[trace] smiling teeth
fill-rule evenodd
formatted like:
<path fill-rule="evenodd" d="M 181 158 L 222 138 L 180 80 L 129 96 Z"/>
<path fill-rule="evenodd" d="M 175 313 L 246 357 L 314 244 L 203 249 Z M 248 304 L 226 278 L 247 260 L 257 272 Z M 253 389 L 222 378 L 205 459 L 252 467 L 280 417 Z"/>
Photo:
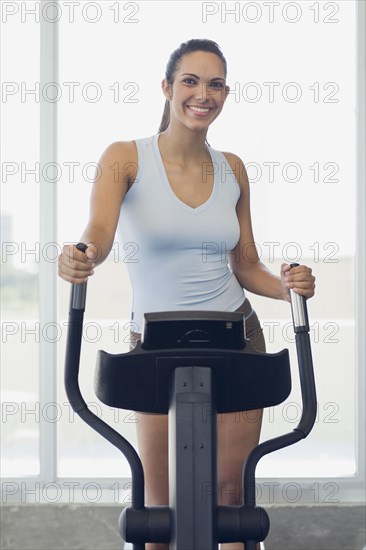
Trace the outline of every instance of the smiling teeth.
<path fill-rule="evenodd" d="M 197 107 L 189 106 L 189 108 L 195 111 L 202 112 L 209 112 L 210 109 L 208 108 L 201 108 Z"/>

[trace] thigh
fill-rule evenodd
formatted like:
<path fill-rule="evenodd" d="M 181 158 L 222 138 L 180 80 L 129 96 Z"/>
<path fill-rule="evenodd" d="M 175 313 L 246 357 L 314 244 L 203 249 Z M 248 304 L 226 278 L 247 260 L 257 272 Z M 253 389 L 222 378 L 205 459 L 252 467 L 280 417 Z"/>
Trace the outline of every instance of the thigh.
<path fill-rule="evenodd" d="M 143 413 L 136 413 L 137 422 L 136 424 L 138 451 L 143 466 L 145 478 L 146 500 L 147 505 L 168 505 L 169 501 L 168 488 L 168 416 L 166 415 Z M 130 331 L 130 351 L 135 347 L 137 340 L 141 339 L 141 334 Z"/>
<path fill-rule="evenodd" d="M 241 475 L 243 463 L 249 453 L 259 442 L 260 432 L 262 421 L 262 409 L 223 414 L 217 416 L 218 442 L 218 481 L 222 488 L 230 484 L 238 484 L 241 488 Z M 137 426 L 138 446 L 146 477 L 147 499 L 153 499 L 153 504 L 166 504 L 168 497 L 168 419 L 167 415 L 143 414 L 139 412 Z M 252 309 L 250 303 L 247 299 L 237 311 L 243 311 L 245 316 L 246 334 L 249 344 L 259 351 L 265 352 L 265 343 L 262 330 L 257 315 Z M 134 348 L 137 340 L 141 338 L 141 334 L 131 332 L 130 350 Z"/>
<path fill-rule="evenodd" d="M 258 445 L 259 441 L 262 422 L 263 409 L 243 411 L 233 413 L 219 414 L 217 422 L 218 436 L 218 499 L 221 504 L 240 504 L 242 496 L 242 468 L 246 458 L 254 447 Z M 265 342 L 259 320 L 248 299 L 236 310 L 244 313 L 246 338 L 249 345 L 257 351 L 265 352 Z"/>

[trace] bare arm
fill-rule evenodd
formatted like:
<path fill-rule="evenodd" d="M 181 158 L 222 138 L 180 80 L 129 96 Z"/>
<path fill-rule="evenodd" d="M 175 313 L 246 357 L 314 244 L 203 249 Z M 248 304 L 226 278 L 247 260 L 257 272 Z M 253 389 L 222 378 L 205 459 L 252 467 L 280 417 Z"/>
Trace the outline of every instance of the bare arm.
<path fill-rule="evenodd" d="M 276 299 L 290 300 L 289 289 L 293 289 L 300 294 L 309 297 L 313 296 L 315 286 L 310 267 L 302 266 L 291 268 L 286 264 L 282 264 L 280 276 L 273 275 L 260 260 L 257 251 L 253 235 L 250 210 L 250 193 L 248 177 L 244 164 L 238 156 L 228 153 L 224 153 L 234 171 L 241 190 L 241 195 L 237 204 L 237 213 L 240 225 L 240 239 L 236 246 L 229 255 L 229 264 L 242 287 L 252 293 Z"/>
<path fill-rule="evenodd" d="M 103 262 L 107 257 L 112 247 L 118 222 L 121 205 L 127 192 L 129 181 L 131 177 L 131 153 L 133 156 L 134 146 L 131 142 L 114 142 L 103 153 L 99 162 L 98 177 L 94 180 L 90 201 L 90 212 L 89 221 L 79 240 L 89 245 L 86 254 L 79 251 L 73 246 L 65 245 L 59 258 L 59 275 L 68 282 L 79 283 L 85 281 L 87 277 L 93 274 L 94 267 Z"/>

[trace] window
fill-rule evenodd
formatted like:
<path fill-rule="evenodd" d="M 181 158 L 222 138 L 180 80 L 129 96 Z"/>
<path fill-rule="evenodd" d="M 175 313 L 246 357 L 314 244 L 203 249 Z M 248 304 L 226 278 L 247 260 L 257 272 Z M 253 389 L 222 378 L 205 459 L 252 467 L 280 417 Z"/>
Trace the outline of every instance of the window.
<path fill-rule="evenodd" d="M 42 252 L 40 245 L 39 232 L 40 130 L 39 126 L 40 110 L 39 105 L 40 89 L 39 84 L 40 64 L 39 60 L 40 44 L 39 24 L 31 20 L 25 25 L 10 16 L 2 26 L 2 83 L 2 126 L 3 130 L 2 151 L 2 190 L 1 213 L 2 252 L 1 263 L 2 313 L 2 386 L 2 476 L 27 476 L 39 474 L 39 424 L 42 413 L 39 395 L 39 344 L 42 337 L 42 330 L 39 320 L 39 302 L 38 283 L 39 265 Z M 20 41 L 27 42 L 27 48 L 17 48 Z"/>
<path fill-rule="evenodd" d="M 11 54 L 3 69 L 3 79 L 19 85 L 3 94 L 4 131 L 8 138 L 3 150 L 3 226 L 2 273 L 4 278 L 2 340 L 3 348 L 5 464 L 3 475 L 27 479 L 38 473 L 45 482 L 70 478 L 103 480 L 129 478 L 129 470 L 119 453 L 71 413 L 62 385 L 69 285 L 59 280 L 56 289 L 41 284 L 38 297 L 37 278 L 40 270 L 50 285 L 55 273 L 55 246 L 77 241 L 88 219 L 90 189 L 101 153 L 112 142 L 156 134 L 164 106 L 160 85 L 169 55 L 183 40 L 203 36 L 218 41 L 228 62 L 228 83 L 232 89 L 222 113 L 209 130 L 209 142 L 214 148 L 236 152 L 245 162 L 251 184 L 251 205 L 254 235 L 263 261 L 276 274 L 283 261 L 299 261 L 312 267 L 317 279 L 317 296 L 309 304 L 312 343 L 319 405 L 318 421 L 308 440 L 263 459 L 257 469 L 260 480 L 300 480 L 310 488 L 315 478 L 330 482 L 341 479 L 349 488 L 360 473 L 357 457 L 363 457 L 357 437 L 358 419 L 362 405 L 355 400 L 361 358 L 356 355 L 358 277 L 363 274 L 355 254 L 364 252 L 357 240 L 357 229 L 364 220 L 364 211 L 356 218 L 357 180 L 361 190 L 363 173 L 357 171 L 358 132 L 357 94 L 365 75 L 357 69 L 356 19 L 364 17 L 364 4 L 351 1 L 300 3 L 237 2 L 233 3 L 135 2 L 65 3 L 60 1 L 43 13 L 50 37 L 43 40 L 59 40 L 57 49 L 49 50 L 48 71 L 43 77 L 43 103 L 58 119 L 42 127 L 41 144 L 48 162 L 57 161 L 56 175 L 43 174 L 43 202 L 38 210 L 40 187 L 30 169 L 39 160 L 38 140 L 40 105 L 29 90 L 39 79 L 40 20 L 25 11 L 28 3 L 20 3 L 18 13 L 3 15 L 3 40 Z M 89 282 L 81 367 L 81 384 L 86 399 L 97 413 L 134 441 L 134 416 L 127 411 L 116 412 L 97 403 L 92 384 L 97 348 L 116 353 L 126 351 L 131 293 L 123 247 L 117 238 L 111 254 Z M 262 439 L 293 430 L 299 417 L 300 403 L 289 305 L 249 295 L 263 325 L 268 352 L 290 347 L 295 389 L 285 404 L 265 412 Z M 28 46 L 18 61 L 13 44 L 26 34 Z M 49 381 L 38 396 L 38 362 Z M 19 311 L 17 304 L 19 288 L 29 288 Z M 151 40 L 151 21 L 170 21 L 158 28 Z M 44 350 L 46 346 L 53 366 L 47 370 Z M 10 268 L 16 285 L 8 282 Z M 24 163 L 24 172 L 11 173 Z M 22 132 L 19 127 L 19 112 L 23 115 Z M 48 458 L 54 466 L 44 472 Z M 54 149 L 46 149 L 51 136 Z M 52 83 L 57 68 L 57 87 Z M 349 499 L 347 491 L 338 498 Z M 41 221 L 41 235 L 38 231 L 38 217 Z M 39 343 L 35 334 L 38 321 Z M 15 457 L 26 457 L 17 464 Z"/>

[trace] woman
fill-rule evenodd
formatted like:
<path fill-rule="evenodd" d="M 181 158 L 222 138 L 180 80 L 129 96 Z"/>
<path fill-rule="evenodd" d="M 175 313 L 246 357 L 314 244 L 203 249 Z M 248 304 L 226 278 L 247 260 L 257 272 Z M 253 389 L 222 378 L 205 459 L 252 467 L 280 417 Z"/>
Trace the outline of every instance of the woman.
<path fill-rule="evenodd" d="M 118 223 L 124 243 L 134 243 L 136 253 L 133 260 L 127 263 L 133 289 L 133 304 L 131 318 L 133 324 L 132 341 L 140 337 L 144 311 L 211 310 L 243 311 L 246 319 L 246 332 L 252 346 L 261 351 L 266 350 L 260 324 L 245 295 L 245 290 L 271 298 L 289 300 L 289 288 L 308 298 L 314 295 L 315 279 L 307 266 L 291 267 L 283 263 L 279 277 L 271 274 L 260 261 L 255 248 L 250 216 L 249 185 L 244 164 L 236 154 L 219 152 L 209 146 L 206 139 L 209 126 L 220 114 L 229 92 L 226 82 L 226 61 L 218 45 L 210 40 L 191 40 L 182 44 L 170 57 L 162 87 L 166 100 L 163 118 L 157 135 L 139 140 L 111 143 L 100 159 L 101 175 L 92 189 L 90 220 L 80 240 L 90 244 L 85 254 L 70 246 L 65 246 L 59 259 L 59 275 L 68 282 L 77 283 L 85 281 L 108 255 L 113 243 Z M 218 501 L 225 505 L 241 503 L 240 487 L 243 460 L 259 440 L 262 417 L 262 410 L 242 415 L 228 414 L 218 418 Z M 146 501 L 148 505 L 163 505 L 168 503 L 167 415 L 138 414 L 137 430 L 139 450 L 146 476 Z M 222 550 L 242 550 L 243 544 L 223 544 Z M 148 550 L 163 550 L 167 545 L 148 544 Z M 119 169 L 117 181 L 113 169 L 117 162 Z"/>

